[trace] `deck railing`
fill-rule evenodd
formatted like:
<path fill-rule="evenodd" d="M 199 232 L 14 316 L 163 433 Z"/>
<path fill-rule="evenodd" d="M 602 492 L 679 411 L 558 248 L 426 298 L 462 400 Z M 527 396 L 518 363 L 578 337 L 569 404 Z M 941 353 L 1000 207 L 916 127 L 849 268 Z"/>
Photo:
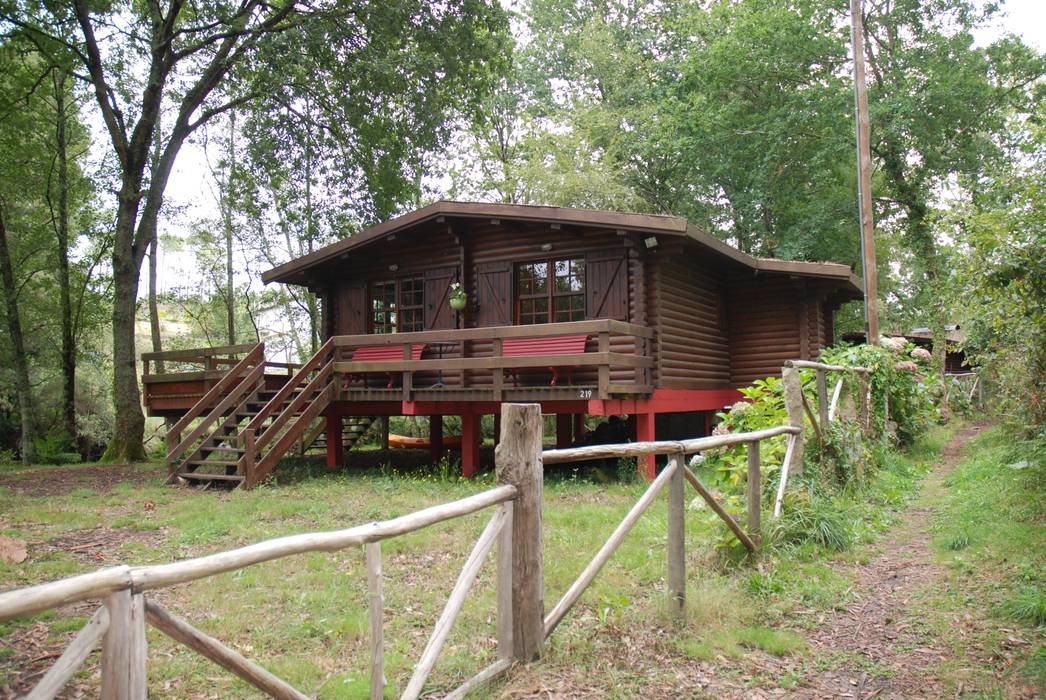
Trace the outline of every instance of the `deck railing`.
<path fill-rule="evenodd" d="M 652 391 L 652 369 L 655 363 L 651 353 L 653 329 L 615 320 L 596 320 L 517 326 L 507 326 L 384 334 L 336 336 L 332 339 L 342 358 L 334 364 L 335 371 L 350 376 L 371 373 L 400 374 L 400 392 L 407 401 L 416 388 L 414 378 L 417 373 L 461 372 L 463 376 L 470 371 L 491 372 L 490 383 L 480 385 L 492 393 L 493 400 L 501 400 L 506 390 L 506 373 L 526 369 L 541 369 L 557 366 L 596 369 L 596 382 L 594 386 L 581 385 L 577 386 L 577 398 L 606 398 L 612 394 L 643 394 Z M 518 356 L 503 356 L 502 341 L 509 339 L 535 339 L 585 334 L 596 343 L 596 352 Z M 376 346 L 400 346 L 403 350 L 403 359 L 354 362 L 351 358 L 353 349 Z M 411 360 L 411 348 L 419 343 L 441 348 L 440 353 L 453 356 Z M 633 339 L 633 353 L 612 351 L 613 339 L 623 336 Z M 613 368 L 634 370 L 634 381 L 627 383 L 611 382 Z M 491 348 L 480 353 L 472 353 L 470 343 L 489 341 Z M 470 388 L 469 382 L 463 379 L 459 388 Z"/>

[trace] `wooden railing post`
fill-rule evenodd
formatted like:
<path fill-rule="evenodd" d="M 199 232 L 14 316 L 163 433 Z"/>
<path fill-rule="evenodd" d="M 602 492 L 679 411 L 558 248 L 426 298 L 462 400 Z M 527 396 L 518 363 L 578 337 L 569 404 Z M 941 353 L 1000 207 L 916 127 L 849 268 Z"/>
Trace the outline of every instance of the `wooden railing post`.
<path fill-rule="evenodd" d="M 383 620 L 384 602 L 381 551 L 380 541 L 365 544 L 365 557 L 367 569 L 369 598 L 370 644 L 371 655 L 370 674 L 370 700 L 381 700 L 384 696 L 385 681 L 383 651 Z"/>
<path fill-rule="evenodd" d="M 412 386 L 413 370 L 406 370 L 402 372 L 402 378 L 401 382 L 402 388 L 402 401 L 411 401 L 413 388 Z M 411 343 L 404 343 L 403 348 L 403 360 L 408 362 L 412 360 L 412 347 Z"/>
<path fill-rule="evenodd" d="M 747 443 L 747 500 L 748 528 L 751 539 L 757 544 L 761 544 L 761 479 L 759 441 L 752 441 Z"/>
<path fill-rule="evenodd" d="M 667 574 L 670 614 L 677 619 L 683 619 L 685 611 L 686 587 L 685 546 L 685 506 L 684 457 L 681 453 L 669 456 L 669 465 L 675 465 L 668 486 Z"/>
<path fill-rule="evenodd" d="M 498 402 L 502 401 L 504 380 L 504 368 L 500 367 L 493 368 L 493 400 Z M 503 339 L 500 337 L 493 338 L 492 357 L 502 357 L 503 353 Z"/>
<path fill-rule="evenodd" d="M 829 419 L 829 404 L 826 373 L 822 368 L 816 371 L 816 378 L 818 405 L 819 424 L 823 432 L 827 430 Z"/>
<path fill-rule="evenodd" d="M 109 625 L 103 639 L 100 699 L 105 700 L 143 700 L 146 696 L 146 668 L 147 646 L 145 630 L 145 607 L 143 594 L 134 594 L 129 588 L 112 592 L 105 600 L 109 615 Z"/>
<path fill-rule="evenodd" d="M 257 458 L 256 433 L 254 428 L 246 427 L 242 434 L 242 446 L 244 450 L 243 458 L 243 474 L 245 479 L 245 483 L 252 483 L 252 477 Z"/>
<path fill-rule="evenodd" d="M 542 422 L 540 404 L 509 404 L 501 406 L 501 436 L 495 454 L 497 480 L 499 484 L 516 486 L 517 493 L 512 512 L 512 577 L 511 587 L 512 650 L 515 660 L 530 661 L 539 656 L 544 640 L 544 592 L 542 520 L 543 469 L 541 457 L 542 447 Z"/>
<path fill-rule="evenodd" d="M 496 565 L 497 588 L 496 593 L 497 602 L 496 621 L 497 651 L 499 660 L 511 661 L 514 657 L 513 618 L 513 536 L 512 523 L 514 506 L 513 502 L 507 502 L 508 518 L 501 530 L 497 544 Z"/>
<path fill-rule="evenodd" d="M 784 366 L 782 370 L 782 379 L 785 405 L 787 412 L 789 425 L 799 428 L 800 432 L 795 435 L 792 452 L 791 473 L 800 476 L 803 472 L 803 460 L 805 449 L 805 423 L 803 407 L 802 387 L 799 369 L 791 366 Z"/>
<path fill-rule="evenodd" d="M 603 363 L 598 366 L 598 398 L 605 399 L 609 398 L 610 372 L 610 365 Z M 610 335 L 608 331 L 601 331 L 598 336 L 598 352 L 607 354 L 610 350 Z"/>

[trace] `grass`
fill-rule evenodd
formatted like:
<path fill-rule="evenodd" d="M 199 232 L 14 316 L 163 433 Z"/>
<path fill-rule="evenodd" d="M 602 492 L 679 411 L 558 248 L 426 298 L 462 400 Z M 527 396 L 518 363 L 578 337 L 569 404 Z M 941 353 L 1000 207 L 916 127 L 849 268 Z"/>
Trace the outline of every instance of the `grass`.
<path fill-rule="evenodd" d="M 927 463 L 935 457 L 948 432 L 941 429 L 918 446 L 911 456 L 888 455 L 884 467 L 866 482 L 796 520 L 759 561 L 735 564 L 722 554 L 725 528 L 702 510 L 687 511 L 688 616 L 682 627 L 667 617 L 664 596 L 666 501 L 658 498 L 552 638 L 538 670 L 520 672 L 551 675 L 591 673 L 607 697 L 633 697 L 652 685 L 673 683 L 672 664 L 635 668 L 648 652 L 685 660 L 743 659 L 750 653 L 795 658 L 795 678 L 768 680 L 737 667 L 719 670 L 745 684 L 798 682 L 800 670 L 825 662 L 811 657 L 803 633 L 817 624 L 817 616 L 847 603 L 855 580 L 832 562 L 866 556 L 859 547 L 887 527 L 912 495 Z M 123 483 L 105 494 L 80 481 L 65 495 L 40 498 L 0 492 L 0 533 L 42 543 L 90 528 L 120 528 L 122 544 L 98 563 L 81 552 L 40 553 L 32 547 L 26 563 L 0 566 L 0 588 L 37 583 L 115 563 L 148 564 L 200 555 L 291 533 L 347 527 L 374 519 L 385 519 L 469 495 L 492 485 L 491 475 L 463 482 L 447 468 L 405 474 L 386 468 L 358 474 L 330 473 L 302 464 L 284 484 L 228 493 L 185 490 L 163 486 L 160 479 Z M 300 687 L 323 698 L 363 698 L 368 693 L 367 597 L 362 548 L 283 559 L 158 592 L 163 605 Z M 468 553 L 490 515 L 487 511 L 384 542 L 386 671 L 390 697 L 401 692 Z M 576 478 L 548 479 L 545 488 L 545 601 L 551 608 L 646 487 L 646 483 L 594 483 Z M 448 691 L 495 659 L 494 570 L 492 557 L 486 564 L 431 676 L 428 688 Z M 252 697 L 245 685 L 150 629 L 150 694 L 156 697 Z M 0 686 L 15 669 L 9 663 L 21 628 L 43 621 L 52 640 L 69 639 L 92 611 L 87 605 L 0 625 Z M 1022 589 L 1013 589 L 1014 600 L 1041 604 L 1041 597 L 1020 598 Z M 48 467 L 21 473 L 48 478 Z"/>
<path fill-rule="evenodd" d="M 1012 433 L 1001 426 L 985 431 L 971 441 L 967 455 L 944 481 L 941 506 L 934 521 L 934 546 L 949 575 L 946 589 L 928 592 L 920 606 L 934 632 L 959 654 L 972 649 L 1000 660 L 1010 682 L 1027 682 L 1037 687 L 1039 694 L 1046 694 L 1046 534 L 1042 525 L 1046 519 L 1046 454 L 1015 443 Z M 964 624 L 955 624 L 972 608 L 987 615 L 991 624 L 973 633 Z M 971 678 L 970 668 L 953 668 L 957 683 Z M 999 697 L 1008 694 L 1002 687 Z"/>

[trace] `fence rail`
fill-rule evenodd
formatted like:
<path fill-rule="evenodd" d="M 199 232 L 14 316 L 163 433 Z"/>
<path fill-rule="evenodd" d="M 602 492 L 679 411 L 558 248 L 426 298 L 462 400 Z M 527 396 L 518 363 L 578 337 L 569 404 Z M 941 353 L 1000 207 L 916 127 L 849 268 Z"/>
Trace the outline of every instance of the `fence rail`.
<path fill-rule="evenodd" d="M 485 559 L 495 544 L 499 544 L 498 601 L 499 652 L 499 663 L 511 660 L 512 638 L 510 633 L 512 572 L 510 551 L 514 545 L 512 503 L 520 492 L 515 485 L 506 482 L 494 488 L 456 501 L 435 506 L 386 521 L 335 531 L 292 535 L 202 557 L 167 564 L 135 567 L 121 566 L 0 594 L 0 621 L 90 599 L 102 599 L 104 603 L 27 697 L 35 700 L 55 697 L 98 644 L 102 643 L 102 686 L 100 696 L 105 700 L 145 698 L 146 622 L 273 697 L 303 700 L 309 697 L 216 639 L 191 626 L 146 596 L 145 592 L 240 569 L 256 564 L 308 552 L 331 552 L 365 544 L 370 603 L 372 698 L 383 698 L 384 690 L 380 550 L 381 541 L 495 506 L 496 511 L 470 554 L 403 696 L 418 698 Z"/>
<path fill-rule="evenodd" d="M 336 531 L 293 535 L 183 561 L 149 566 L 120 566 L 0 594 L 0 621 L 84 600 L 103 599 L 102 606 L 28 697 L 53 698 L 100 641 L 102 645 L 102 699 L 144 698 L 146 657 L 145 624 L 150 624 L 273 697 L 298 700 L 309 697 L 224 644 L 188 624 L 145 596 L 147 592 L 306 552 L 332 552 L 355 546 L 364 546 L 370 628 L 371 699 L 385 696 L 383 615 L 384 605 L 381 541 L 488 508 L 495 510 L 467 559 L 401 697 L 418 699 L 486 558 L 497 549 L 497 659 L 446 697 L 457 698 L 507 671 L 515 661 L 530 661 L 539 655 L 543 645 L 571 611 L 661 492 L 667 490 L 666 584 L 670 610 L 678 617 L 684 614 L 686 589 L 685 524 L 685 483 L 689 483 L 748 549 L 755 552 L 762 541 L 760 442 L 781 437 L 788 439 L 775 513 L 779 509 L 788 469 L 805 426 L 802 422 L 755 431 L 673 441 L 661 441 L 543 450 L 541 408 L 538 404 L 502 404 L 501 439 L 496 451 L 497 486 L 481 493 L 389 520 Z M 667 463 L 561 597 L 545 614 L 542 521 L 543 468 L 545 464 L 667 454 Z M 686 456 L 712 449 L 743 445 L 747 451 L 747 519 L 744 528 L 685 465 Z M 865 377 L 868 370 L 794 361 L 786 370 L 813 369 L 819 373 L 853 371 Z M 788 384 L 786 379 L 786 396 L 796 399 Z"/>

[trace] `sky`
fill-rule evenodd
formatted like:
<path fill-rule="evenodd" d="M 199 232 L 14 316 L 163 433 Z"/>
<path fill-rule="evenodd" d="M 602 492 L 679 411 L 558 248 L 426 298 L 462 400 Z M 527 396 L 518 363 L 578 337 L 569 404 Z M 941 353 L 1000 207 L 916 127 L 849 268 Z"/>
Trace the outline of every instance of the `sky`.
<path fill-rule="evenodd" d="M 183 147 L 177 161 L 167 190 L 168 210 L 179 210 L 179 214 L 163 228 L 167 233 L 178 235 L 179 230 L 187 229 L 191 220 L 216 216 L 215 189 L 211 186 L 205 153 L 201 145 L 191 142 Z M 1017 34 L 1027 43 L 1042 52 L 1046 52 L 1046 0 L 1008 0 L 1003 6 L 1003 14 L 990 25 L 975 31 L 977 44 L 986 45 L 1007 33 Z M 158 275 L 158 285 L 161 292 L 193 282 L 193 260 L 187 253 L 161 250 Z"/>

